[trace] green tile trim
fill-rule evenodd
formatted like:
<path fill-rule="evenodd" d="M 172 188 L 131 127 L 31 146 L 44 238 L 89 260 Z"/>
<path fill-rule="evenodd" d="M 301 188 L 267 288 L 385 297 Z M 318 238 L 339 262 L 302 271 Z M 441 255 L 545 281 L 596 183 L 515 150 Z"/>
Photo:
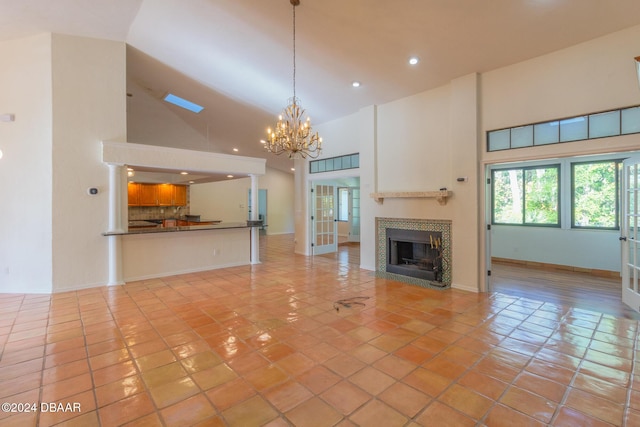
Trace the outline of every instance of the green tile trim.
<path fill-rule="evenodd" d="M 376 273 L 385 273 L 379 277 L 387 277 L 396 280 L 425 287 L 443 289 L 451 286 L 452 269 L 451 244 L 451 233 L 452 223 L 448 220 L 434 220 L 376 217 L 376 234 L 377 248 Z M 386 272 L 387 244 L 386 228 L 391 228 L 407 230 L 427 231 L 440 232 L 442 235 L 443 272 L 442 279 L 442 286 L 438 285 L 433 285 L 431 281 Z"/>

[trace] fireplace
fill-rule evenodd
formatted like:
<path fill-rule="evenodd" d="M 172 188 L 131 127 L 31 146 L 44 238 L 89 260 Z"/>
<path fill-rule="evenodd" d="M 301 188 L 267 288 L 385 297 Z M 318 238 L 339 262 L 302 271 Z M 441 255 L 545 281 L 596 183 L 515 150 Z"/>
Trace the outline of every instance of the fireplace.
<path fill-rule="evenodd" d="M 436 287 L 441 288 L 451 286 L 451 221 L 392 218 L 376 218 L 377 234 L 377 272 L 379 276 L 427 287 Z"/>
<path fill-rule="evenodd" d="M 387 228 L 386 232 L 387 240 L 387 260 L 386 271 L 420 279 L 442 282 L 442 233 L 433 231 L 407 230 Z"/>

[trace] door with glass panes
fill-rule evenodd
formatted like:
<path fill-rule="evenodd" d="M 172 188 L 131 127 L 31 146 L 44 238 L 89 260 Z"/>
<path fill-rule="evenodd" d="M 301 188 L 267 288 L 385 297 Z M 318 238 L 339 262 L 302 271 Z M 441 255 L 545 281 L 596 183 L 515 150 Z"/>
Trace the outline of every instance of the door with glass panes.
<path fill-rule="evenodd" d="M 634 310 L 640 311 L 640 236 L 638 231 L 640 212 L 640 156 L 634 156 L 627 159 L 623 162 L 622 192 L 623 200 L 621 228 L 622 258 L 622 301 Z"/>
<path fill-rule="evenodd" d="M 311 218 L 312 226 L 312 255 L 318 255 L 337 251 L 337 227 L 336 218 L 337 188 L 335 185 L 321 184 L 314 184 L 312 187 L 312 214 Z"/>

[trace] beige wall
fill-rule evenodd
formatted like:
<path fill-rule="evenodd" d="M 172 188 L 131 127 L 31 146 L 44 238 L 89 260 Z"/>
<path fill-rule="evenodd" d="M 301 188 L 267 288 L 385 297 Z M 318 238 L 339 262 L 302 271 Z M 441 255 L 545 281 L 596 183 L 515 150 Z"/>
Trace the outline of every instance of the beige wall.
<path fill-rule="evenodd" d="M 125 43 L 50 34 L 1 43 L 0 49 L 3 65 L 0 69 L 0 111 L 14 113 L 17 121 L 0 125 L 0 139 L 4 153 L 0 170 L 0 195 L 3 201 L 0 218 L 0 292 L 52 292 L 102 285 L 108 281 L 107 260 L 108 240 L 100 234 L 107 229 L 108 199 L 108 170 L 101 160 L 101 139 L 126 138 L 125 77 Z M 89 196 L 86 191 L 91 186 L 99 189 L 98 196 Z"/>
<path fill-rule="evenodd" d="M 54 34 L 52 39 L 53 125 L 53 269 L 54 292 L 82 287 L 104 285 L 107 278 L 108 241 L 101 234 L 108 229 L 108 169 L 102 162 L 102 140 L 126 140 L 126 60 L 124 43 Z M 98 196 L 89 196 L 86 190 L 91 187 L 99 188 Z"/>
<path fill-rule="evenodd" d="M 52 169 L 52 98 L 51 75 L 51 37 L 48 33 L 32 37 L 0 43 L 0 57 L 3 61 L 0 70 L 0 112 L 15 114 L 15 122 L 0 123 L 0 148 L 3 152 L 3 157 L 0 161 L 0 198 L 2 202 L 0 213 L 0 292 L 22 292 L 43 293 L 52 291 L 52 224 L 51 217 L 52 187 L 51 183 Z"/>
<path fill-rule="evenodd" d="M 192 185 L 190 195 L 190 209 L 193 214 L 199 214 L 204 219 L 222 220 L 228 222 L 245 222 L 248 218 L 248 191 L 251 187 L 251 178 L 242 178 L 227 181 Z M 258 188 L 267 190 L 267 219 L 268 225 L 267 234 L 281 234 L 293 232 L 293 176 L 267 167 L 266 174 L 258 177 Z"/>

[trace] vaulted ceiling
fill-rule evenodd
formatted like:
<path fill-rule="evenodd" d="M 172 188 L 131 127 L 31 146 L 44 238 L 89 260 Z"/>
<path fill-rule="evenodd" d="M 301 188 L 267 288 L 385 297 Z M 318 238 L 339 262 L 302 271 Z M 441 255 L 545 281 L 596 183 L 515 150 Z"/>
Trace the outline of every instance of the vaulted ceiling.
<path fill-rule="evenodd" d="M 640 1 L 634 0 L 303 0 L 296 10 L 296 92 L 315 124 L 326 122 L 355 112 L 368 105 L 385 103 L 439 86 L 454 78 L 475 72 L 484 72 L 561 49 L 619 30 L 640 24 Z M 43 31 L 123 41 L 128 44 L 128 90 L 132 95 L 128 108 L 145 108 L 136 104 L 136 94 L 145 94 L 172 111 L 209 141 L 211 151 L 267 158 L 267 165 L 289 172 L 291 160 L 266 154 L 259 141 L 292 95 L 292 5 L 287 0 L 0 0 L 0 40 L 24 37 Z M 197 115 L 163 103 L 162 98 L 169 91 L 206 107 Z M 421 59 L 416 66 L 408 65 L 408 58 L 415 55 Z M 359 88 L 352 87 L 352 81 L 362 82 Z"/>

